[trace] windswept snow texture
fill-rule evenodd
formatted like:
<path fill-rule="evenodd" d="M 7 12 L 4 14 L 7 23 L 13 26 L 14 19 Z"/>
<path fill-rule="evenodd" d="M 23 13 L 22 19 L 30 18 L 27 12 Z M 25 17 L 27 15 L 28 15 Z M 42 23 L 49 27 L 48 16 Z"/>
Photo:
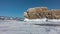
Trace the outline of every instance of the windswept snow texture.
<path fill-rule="evenodd" d="M 33 25 L 35 24 L 39 23 L 37 24 L 41 23 L 39 24 L 44 23 L 42 22 L 35 21 L 37 22 L 33 21 L 29 22 L 31 21 L 26 22 L 22 21 L 18 21 L 10 20 L 12 21 L 6 20 L 8 21 L 4 20 L 5 21 L 0 20 L 0 34 L 60 34 L 60 26 L 45 26 Z M 50 22 L 43 22 L 45 23 L 50 23 Z M 51 22 L 52 23 L 54 24 L 55 22 Z M 60 24 L 59 22 L 58 24 Z M 56 23 L 57 23 L 58 22 L 56 22 Z"/>

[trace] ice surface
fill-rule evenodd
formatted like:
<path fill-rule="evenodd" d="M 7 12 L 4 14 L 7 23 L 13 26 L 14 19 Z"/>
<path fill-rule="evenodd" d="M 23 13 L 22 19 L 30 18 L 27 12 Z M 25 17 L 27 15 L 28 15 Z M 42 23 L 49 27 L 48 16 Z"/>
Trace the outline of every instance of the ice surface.
<path fill-rule="evenodd" d="M 1 19 L 0 22 L 0 34 L 60 34 L 60 26 L 45 26 L 33 25 L 38 23 L 39 24 L 45 23 L 43 22 L 39 22 L 41 21 L 37 22 L 39 21 L 27 21 L 29 22 L 20 21 L 10 20 L 12 21 L 9 20 L 5 21 L 7 20 L 2 21 Z M 53 22 L 44 22 L 46 23 L 51 23 Z M 54 22 L 52 23 L 54 24 Z M 56 21 L 56 23 L 57 23 L 57 22 Z M 59 22 L 59 24 L 60 24 L 60 23 Z"/>

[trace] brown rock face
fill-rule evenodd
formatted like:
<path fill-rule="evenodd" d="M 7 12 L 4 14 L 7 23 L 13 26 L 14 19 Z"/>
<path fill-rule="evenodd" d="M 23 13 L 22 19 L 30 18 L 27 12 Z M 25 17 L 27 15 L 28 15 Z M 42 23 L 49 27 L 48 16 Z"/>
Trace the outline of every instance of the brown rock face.
<path fill-rule="evenodd" d="M 60 10 L 48 10 L 48 8 L 46 7 L 36 7 L 34 8 L 30 8 L 27 10 L 28 11 L 24 13 L 24 17 L 28 18 L 29 19 L 40 19 L 44 18 L 53 19 L 60 19 Z"/>

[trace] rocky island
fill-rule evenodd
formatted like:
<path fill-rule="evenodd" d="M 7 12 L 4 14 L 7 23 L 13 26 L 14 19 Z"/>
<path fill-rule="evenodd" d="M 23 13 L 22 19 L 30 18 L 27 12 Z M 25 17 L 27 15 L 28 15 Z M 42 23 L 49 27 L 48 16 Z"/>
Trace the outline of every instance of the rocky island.
<path fill-rule="evenodd" d="M 55 10 L 51 9 L 50 11 L 47 7 L 33 7 L 35 8 L 30 8 L 25 12 L 24 13 L 24 17 L 30 19 L 40 19 L 44 18 L 51 19 L 60 19 L 60 10 Z"/>

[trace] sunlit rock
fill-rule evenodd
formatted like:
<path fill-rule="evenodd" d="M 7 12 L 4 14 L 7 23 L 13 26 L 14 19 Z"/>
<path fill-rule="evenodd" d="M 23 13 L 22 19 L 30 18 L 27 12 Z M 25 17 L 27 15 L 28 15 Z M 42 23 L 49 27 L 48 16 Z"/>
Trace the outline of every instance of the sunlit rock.
<path fill-rule="evenodd" d="M 48 8 L 46 7 L 33 7 L 35 8 L 30 8 L 24 13 L 24 17 L 28 18 L 29 19 L 40 19 L 44 18 L 53 19 L 60 19 L 60 10 L 48 10 Z"/>

